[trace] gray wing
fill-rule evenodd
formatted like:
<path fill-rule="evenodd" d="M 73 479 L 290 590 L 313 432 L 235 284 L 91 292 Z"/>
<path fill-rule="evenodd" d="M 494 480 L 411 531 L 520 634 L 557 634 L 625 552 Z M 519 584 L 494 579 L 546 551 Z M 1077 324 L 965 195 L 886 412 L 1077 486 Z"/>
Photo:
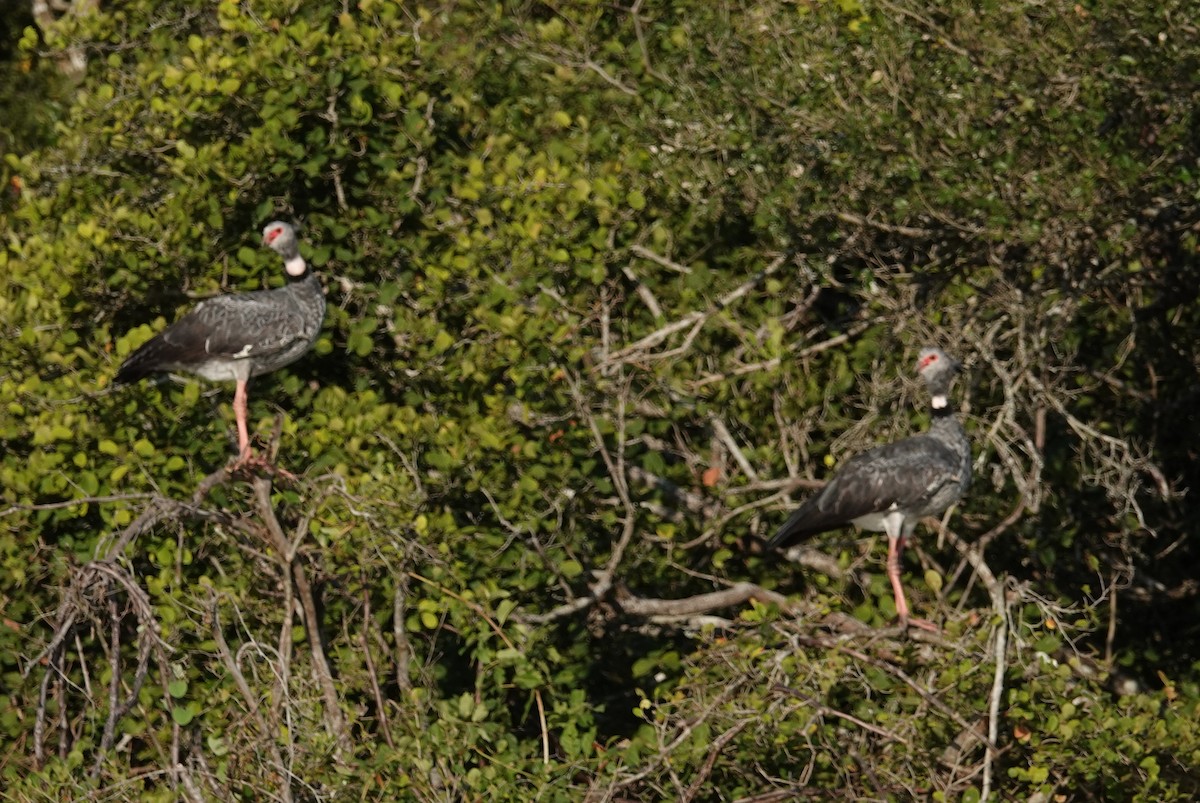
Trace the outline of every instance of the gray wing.
<path fill-rule="evenodd" d="M 306 338 L 309 333 L 302 311 L 288 301 L 287 288 L 216 297 L 202 304 L 162 334 L 174 336 L 173 329 L 181 327 L 176 340 L 182 342 L 193 339 L 195 335 L 182 330 L 182 324 L 207 334 L 205 351 L 208 355 L 225 358 L 249 356 L 262 360 L 287 349 L 298 340 Z"/>
<path fill-rule="evenodd" d="M 935 439 L 920 435 L 867 451 L 850 459 L 827 486 L 800 506 L 768 542 L 769 547 L 778 548 L 830 530 L 845 526 L 861 516 L 895 509 L 922 515 L 941 490 L 960 481 L 960 460 L 949 447 Z"/>
<path fill-rule="evenodd" d="M 204 301 L 142 346 L 123 363 L 116 376 L 117 382 L 131 382 L 152 373 L 168 370 L 182 370 L 216 359 L 228 360 L 249 358 L 258 361 L 270 361 L 271 357 L 284 351 L 309 334 L 301 311 L 280 296 L 281 289 L 220 296 Z"/>

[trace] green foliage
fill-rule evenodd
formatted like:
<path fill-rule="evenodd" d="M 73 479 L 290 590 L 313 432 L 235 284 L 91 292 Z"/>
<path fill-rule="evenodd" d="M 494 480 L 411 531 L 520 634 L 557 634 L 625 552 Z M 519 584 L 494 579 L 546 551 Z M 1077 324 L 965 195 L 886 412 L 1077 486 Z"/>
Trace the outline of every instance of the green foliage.
<path fill-rule="evenodd" d="M 1195 619 L 1193 449 L 1196 337 L 1195 46 L 1185 4 L 880 6 L 856 2 L 422 5 L 370 0 L 339 8 L 261 0 L 207 4 L 136 1 L 61 21 L 45 48 L 85 47 L 90 68 L 68 101 L 27 47 L 4 50 L 2 111 L 36 94 L 35 113 L 0 123 L 5 168 L 24 188 L 0 203 L 0 664 L 5 791 L 12 797 L 109 795 L 148 800 L 200 796 L 449 800 L 724 799 L 836 789 L 864 799 L 978 799 L 986 789 L 1003 797 L 1182 801 L 1198 794 L 1197 655 L 1183 634 Z M 943 622 L 940 639 L 899 640 L 883 631 L 895 615 L 877 541 L 834 534 L 802 572 L 755 547 L 790 505 L 769 479 L 820 480 L 857 450 L 923 426 L 910 357 L 929 340 L 967 359 L 958 388 L 978 456 L 975 489 L 949 526 L 967 540 L 990 531 L 987 562 L 1013 579 L 998 611 L 967 564 L 931 536 L 905 567 L 914 608 Z M 279 465 L 301 476 L 259 493 L 247 478 L 212 475 L 231 456 L 230 390 L 192 381 L 111 387 L 119 361 L 200 297 L 279 284 L 277 260 L 255 243 L 263 221 L 295 218 L 330 300 L 324 333 L 306 359 L 251 385 L 251 427 L 261 445 L 278 425 Z M 971 736 L 993 720 L 994 638 L 1007 632 L 995 754 Z M 707 608 L 705 594 L 752 581 L 753 593 Z M 1115 695 L 1114 665 L 1138 690 Z M 1122 595 L 1107 645 L 1111 593 Z"/>

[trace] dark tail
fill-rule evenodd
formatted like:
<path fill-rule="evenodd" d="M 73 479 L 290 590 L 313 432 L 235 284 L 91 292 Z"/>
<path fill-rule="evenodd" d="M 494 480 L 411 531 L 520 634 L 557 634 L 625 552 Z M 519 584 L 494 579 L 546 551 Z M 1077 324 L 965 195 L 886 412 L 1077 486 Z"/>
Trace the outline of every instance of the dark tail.
<path fill-rule="evenodd" d="M 138 365 L 132 365 L 126 361 L 119 369 L 114 379 L 114 384 L 131 384 L 155 372 Z"/>
<path fill-rule="evenodd" d="M 803 507 L 795 511 L 767 542 L 767 549 L 777 550 L 789 546 L 794 542 L 801 540 L 803 536 L 810 535 L 801 524 L 805 512 Z"/>
<path fill-rule="evenodd" d="M 161 370 L 158 366 L 158 354 L 157 337 L 146 343 L 127 358 L 119 368 L 114 381 L 118 384 L 131 384 L 156 373 Z"/>
<path fill-rule="evenodd" d="M 825 532 L 844 526 L 847 522 L 845 517 L 821 509 L 819 505 L 820 493 L 810 498 L 794 511 L 766 544 L 769 549 L 781 549 L 803 541 Z"/>

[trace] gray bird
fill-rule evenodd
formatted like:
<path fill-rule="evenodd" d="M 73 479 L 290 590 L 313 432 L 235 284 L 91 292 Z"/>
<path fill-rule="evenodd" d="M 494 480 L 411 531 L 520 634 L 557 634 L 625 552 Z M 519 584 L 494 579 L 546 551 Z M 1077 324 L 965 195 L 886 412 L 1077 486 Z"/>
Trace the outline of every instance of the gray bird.
<path fill-rule="evenodd" d="M 323 321 L 326 301 L 319 281 L 300 254 L 294 228 L 286 222 L 273 221 L 263 229 L 263 243 L 281 255 L 289 283 L 282 288 L 217 296 L 200 302 L 196 307 L 141 346 L 121 365 L 116 376 L 117 383 L 130 383 L 157 372 L 181 371 L 195 374 L 211 381 L 235 381 L 234 407 L 239 441 L 238 467 L 251 458 L 247 422 L 247 380 L 286 366 L 307 352 L 317 337 Z"/>
<path fill-rule="evenodd" d="M 910 623 L 908 607 L 900 579 L 900 556 L 919 519 L 940 514 L 964 495 L 971 480 L 971 449 L 966 433 L 947 401 L 948 390 L 959 364 L 936 347 L 922 348 L 915 368 L 930 392 L 932 423 L 926 432 L 852 456 L 821 491 L 804 502 L 767 543 L 770 548 L 780 548 L 852 523 L 865 530 L 887 533 L 888 541 L 887 572 L 894 594 L 895 605 L 902 627 Z M 912 625 L 937 630 L 931 623 L 913 618 Z"/>

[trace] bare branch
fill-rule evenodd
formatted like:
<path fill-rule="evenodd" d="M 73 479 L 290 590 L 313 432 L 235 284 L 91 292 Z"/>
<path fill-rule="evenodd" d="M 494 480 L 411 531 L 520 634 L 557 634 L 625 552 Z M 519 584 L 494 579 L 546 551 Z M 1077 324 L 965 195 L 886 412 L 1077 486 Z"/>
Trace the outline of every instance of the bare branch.
<path fill-rule="evenodd" d="M 222 662 L 242 697 L 249 713 L 259 731 L 261 743 L 265 743 L 273 763 L 281 777 L 280 790 L 281 798 L 286 803 L 292 800 L 291 783 L 293 776 L 290 768 L 284 761 L 275 739 L 276 728 L 269 727 L 260 710 L 257 699 L 236 662 L 226 640 L 220 620 L 217 599 L 214 595 L 210 603 L 211 628 Z"/>
<path fill-rule="evenodd" d="M 758 481 L 758 474 L 747 459 L 722 419 L 715 414 L 710 416 L 710 422 L 717 436 L 728 448 L 744 474 L 753 481 Z"/>
<path fill-rule="evenodd" d="M 672 753 L 691 736 L 696 727 L 707 720 L 719 707 L 723 705 L 740 689 L 741 680 L 729 683 L 701 713 L 686 722 L 672 741 L 660 748 L 656 756 L 639 771 L 628 777 L 622 779 L 615 784 L 617 788 L 623 788 L 633 784 L 647 776 L 670 757 Z"/>
<path fill-rule="evenodd" d="M 698 325 L 702 326 L 714 315 L 742 298 L 767 277 L 778 271 L 786 262 L 786 255 L 776 258 L 765 268 L 753 277 L 724 295 L 709 310 L 692 312 L 627 346 L 605 356 L 606 363 L 617 363 L 624 362 L 658 345 L 675 333 Z"/>
<path fill-rule="evenodd" d="M 933 236 L 935 232 L 925 229 L 883 223 L 852 213 L 842 211 L 834 214 L 839 220 L 861 226 L 868 226 L 885 232 L 899 234 L 910 237 L 925 238 Z"/>
<path fill-rule="evenodd" d="M 636 465 L 630 465 L 628 469 L 629 478 L 644 486 L 651 487 L 681 506 L 688 512 L 706 518 L 716 515 L 722 506 L 718 500 L 710 499 L 692 491 L 683 488 Z"/>
<path fill-rule="evenodd" d="M 774 604 L 786 613 L 793 613 L 795 609 L 784 595 L 764 589 L 754 583 L 740 582 L 722 590 L 700 594 L 680 599 L 650 599 L 633 596 L 623 589 L 617 592 L 616 601 L 625 612 L 635 615 L 649 617 L 686 617 L 707 613 L 713 610 L 742 604 L 752 599 L 758 599 Z"/>
<path fill-rule="evenodd" d="M 712 771 L 717 758 L 728 744 L 741 732 L 755 720 L 747 718 L 742 720 L 724 732 L 714 740 L 703 765 L 681 798 L 681 803 L 690 803 L 702 789 Z"/>
<path fill-rule="evenodd" d="M 271 541 L 278 551 L 280 560 L 292 574 L 304 616 L 313 663 L 312 670 L 325 702 L 325 725 L 338 747 L 337 759 L 344 760 L 352 752 L 350 738 L 341 709 L 340 700 L 324 650 L 315 600 L 306 572 L 301 562 L 294 560 L 290 555 L 290 544 L 280 525 L 271 502 L 271 479 L 257 476 L 252 482 L 260 518 Z"/>
<path fill-rule="evenodd" d="M 656 263 L 678 273 L 685 274 L 689 274 L 693 271 L 688 267 L 674 262 L 640 245 L 632 245 L 629 250 L 636 255 Z"/>
<path fill-rule="evenodd" d="M 905 745 L 910 744 L 904 738 L 852 715 L 828 707 L 811 697 L 781 684 L 774 684 L 771 689 L 783 693 L 801 700 L 815 711 L 818 716 L 832 715 L 852 723 L 861 728 L 892 741 Z"/>
<path fill-rule="evenodd" d="M 368 590 L 370 583 L 364 583 L 364 589 L 362 594 L 363 606 L 362 614 L 363 622 L 363 628 L 360 634 L 360 643 L 363 653 L 365 668 L 369 679 L 379 721 L 384 738 L 389 747 L 395 747 L 387 714 L 387 708 L 374 662 L 371 656 L 371 646 L 367 635 L 373 622 L 371 614 L 371 598 Z"/>
<path fill-rule="evenodd" d="M 629 265 L 622 266 L 622 272 L 629 280 L 635 284 L 636 292 L 656 320 L 664 317 L 662 309 L 651 290 L 637 276 Z"/>
<path fill-rule="evenodd" d="M 1000 709 L 1003 696 L 1006 665 L 1007 638 L 1010 626 L 1007 603 L 1003 586 L 983 559 L 981 546 L 968 545 L 946 528 L 945 535 L 955 547 L 972 566 L 990 595 L 996 619 L 993 629 L 994 674 L 989 700 L 988 727 L 985 758 L 982 774 L 981 791 L 981 801 L 986 801 L 991 793 L 993 764 L 998 755 Z M 1023 510 L 1025 506 L 1019 505 L 1015 513 Z"/>

